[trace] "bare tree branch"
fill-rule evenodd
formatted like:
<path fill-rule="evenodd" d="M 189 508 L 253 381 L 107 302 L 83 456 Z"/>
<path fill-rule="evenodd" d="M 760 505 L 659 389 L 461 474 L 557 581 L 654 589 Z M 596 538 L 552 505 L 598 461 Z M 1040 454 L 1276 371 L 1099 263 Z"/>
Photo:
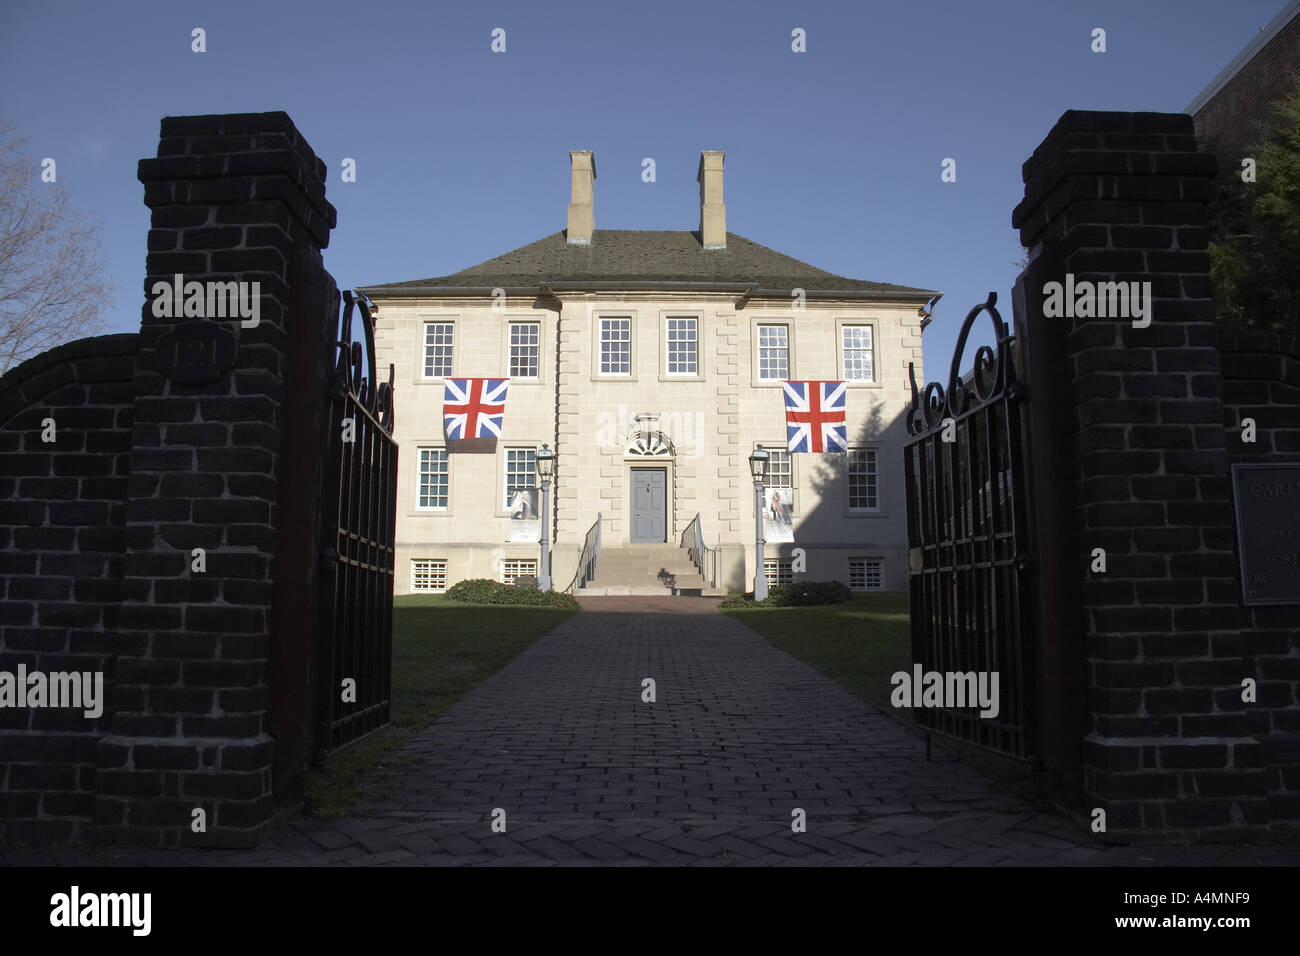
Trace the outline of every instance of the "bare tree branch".
<path fill-rule="evenodd" d="M 39 166 L 23 153 L 24 139 L 17 138 L 11 125 L 0 117 L 0 373 L 48 348 L 95 333 L 103 327 L 103 309 L 112 291 L 100 254 L 97 224 L 70 210 L 66 186 L 41 181 Z"/>

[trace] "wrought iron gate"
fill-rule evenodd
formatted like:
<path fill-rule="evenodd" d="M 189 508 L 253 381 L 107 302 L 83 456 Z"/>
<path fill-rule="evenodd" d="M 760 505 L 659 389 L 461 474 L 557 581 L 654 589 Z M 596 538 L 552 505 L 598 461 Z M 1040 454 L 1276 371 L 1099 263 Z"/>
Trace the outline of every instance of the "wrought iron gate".
<path fill-rule="evenodd" d="M 982 718 L 978 706 L 922 706 L 914 715 L 918 723 L 934 731 L 1022 758 L 1034 757 L 1036 746 L 1031 588 L 1032 556 L 1025 483 L 1025 434 L 1020 413 L 1024 392 L 1017 379 L 1014 339 L 995 307 L 996 294 L 991 292 L 986 302 L 971 309 L 961 329 L 950 368 L 947 390 L 933 381 L 918 395 L 914 369 L 909 365 L 912 395 L 905 452 L 913 662 L 925 672 L 986 674 L 998 680 L 998 715 Z M 987 311 L 995 329 L 997 347 L 980 346 L 971 371 L 964 378 L 959 371 L 967 339 L 975 320 Z"/>
<path fill-rule="evenodd" d="M 324 554 L 320 565 L 322 585 L 327 590 L 320 657 L 317 753 L 332 751 L 386 725 L 390 719 L 390 706 L 395 515 L 398 448 L 393 439 L 393 368 L 390 364 L 388 383 L 377 383 L 374 346 L 374 324 L 367 299 L 344 290 L 337 363 L 329 394 L 329 459 L 326 475 Z M 364 338 L 364 367 L 361 342 L 352 340 L 353 311 L 359 312 Z"/>

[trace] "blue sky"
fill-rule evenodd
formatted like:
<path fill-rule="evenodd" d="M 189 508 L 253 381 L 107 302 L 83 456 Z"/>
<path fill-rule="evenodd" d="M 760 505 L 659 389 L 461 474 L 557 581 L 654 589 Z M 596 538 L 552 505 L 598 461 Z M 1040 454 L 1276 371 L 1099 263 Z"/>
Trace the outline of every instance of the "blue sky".
<path fill-rule="evenodd" d="M 996 289 L 1007 320 L 1020 246 L 1009 215 L 1023 194 L 1020 166 L 1065 109 L 1180 111 L 1286 5 L 1285 0 L 1028 0 L 908 2 L 585 3 L 277 2 L 27 2 L 0 0 L 0 104 L 35 160 L 52 156 L 76 206 L 97 217 L 115 290 L 106 332 L 138 329 L 149 219 L 135 163 L 156 153 L 159 118 L 165 115 L 286 110 L 331 170 L 327 193 L 340 217 L 324 261 L 342 287 L 452 273 L 564 228 L 569 185 L 568 149 L 596 151 L 596 228 L 693 229 L 698 225 L 697 165 L 700 149 L 724 149 L 728 230 L 848 277 L 938 289 L 945 294 L 924 339 L 927 378 L 944 377 L 965 311 Z M 340 182 L 342 158 L 356 158 L 357 182 Z M 943 158 L 957 159 L 957 182 L 940 182 Z M 191 52 L 192 28 L 206 29 L 207 53 Z M 506 53 L 491 53 L 491 30 L 506 29 Z M 807 53 L 791 52 L 791 30 L 806 30 Z M 1091 31 L 1106 29 L 1107 52 L 1091 52 Z M 656 160 L 657 182 L 641 181 L 644 157 Z"/>

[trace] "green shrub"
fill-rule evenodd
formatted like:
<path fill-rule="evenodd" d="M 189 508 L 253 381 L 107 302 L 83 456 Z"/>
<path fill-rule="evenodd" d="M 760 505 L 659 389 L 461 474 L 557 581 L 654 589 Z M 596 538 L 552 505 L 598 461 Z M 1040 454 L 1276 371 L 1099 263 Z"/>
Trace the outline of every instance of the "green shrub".
<path fill-rule="evenodd" d="M 498 599 L 489 603 L 570 608 L 580 608 L 580 604 L 573 595 L 554 591 L 543 591 L 535 587 L 524 588 L 501 585 L 502 591 L 498 593 Z"/>
<path fill-rule="evenodd" d="M 450 599 L 467 603 L 497 603 L 491 598 L 503 585 L 499 582 L 489 579 L 469 579 L 458 582 L 445 592 L 445 596 Z"/>
<path fill-rule="evenodd" d="M 852 599 L 853 592 L 841 581 L 800 582 L 770 587 L 767 599 L 755 602 L 752 593 L 730 595 L 720 603 L 722 609 L 761 607 L 793 607 L 822 605 L 845 602 Z"/>
<path fill-rule="evenodd" d="M 445 596 L 449 599 L 465 603 L 480 604 L 521 605 L 546 607 L 579 608 L 580 604 L 574 596 L 560 592 L 547 592 L 534 587 L 517 587 L 488 579 L 467 579 L 456 584 L 447 590 Z"/>

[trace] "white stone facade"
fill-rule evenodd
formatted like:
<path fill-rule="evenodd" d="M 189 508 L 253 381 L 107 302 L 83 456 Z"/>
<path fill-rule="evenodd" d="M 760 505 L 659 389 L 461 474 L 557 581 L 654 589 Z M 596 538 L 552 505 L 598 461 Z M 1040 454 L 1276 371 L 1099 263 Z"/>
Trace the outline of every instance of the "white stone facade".
<path fill-rule="evenodd" d="M 698 513 L 706 546 L 722 548 L 719 586 L 748 590 L 754 576 L 754 492 L 747 458 L 756 445 L 784 451 L 786 427 L 781 379 L 764 380 L 758 356 L 759 327 L 776 344 L 785 333 L 787 379 L 846 380 L 845 363 L 871 356 L 871 381 L 849 381 L 847 403 L 849 446 L 875 451 L 875 477 L 855 475 L 852 508 L 844 453 L 790 455 L 795 541 L 767 544 L 766 557 L 790 560 L 794 548 L 804 549 L 808 580 L 840 579 L 855 584 L 903 590 L 907 582 L 903 471 L 904 416 L 910 401 L 908 362 L 921 383 L 921 317 L 915 302 L 809 300 L 797 311 L 789 301 L 743 297 L 733 292 L 602 291 L 519 297 L 393 297 L 371 294 L 377 306 L 376 356 L 380 370 L 395 365 L 396 428 L 400 459 L 397 517 L 397 594 L 411 592 L 413 560 L 419 588 L 531 569 L 509 561 L 537 561 L 538 544 L 512 541 L 506 466 L 521 467 L 521 452 L 549 444 L 558 455 L 552 496 L 554 588 L 569 586 L 585 534 L 600 514 L 604 549 L 629 544 L 632 468 L 663 469 L 666 498 L 663 538 L 677 542 Z M 450 377 L 511 378 L 501 439 L 448 442 L 443 434 L 444 367 L 426 376 L 426 342 L 430 324 L 444 363 L 450 327 Z M 629 332 L 628 372 L 602 373 L 602 321 L 612 333 Z M 536 378 L 511 375 L 512 324 L 518 365 L 534 356 L 528 344 L 536 334 Z M 845 327 L 869 327 L 871 349 L 845 353 Z M 425 448 L 435 455 L 421 497 L 421 465 Z M 691 326 L 696 336 L 695 374 L 689 374 Z M 674 334 L 674 371 L 669 371 L 669 320 Z M 769 353 L 769 375 L 778 371 L 779 351 Z M 861 347 L 866 335 L 854 329 L 849 341 Z"/>

